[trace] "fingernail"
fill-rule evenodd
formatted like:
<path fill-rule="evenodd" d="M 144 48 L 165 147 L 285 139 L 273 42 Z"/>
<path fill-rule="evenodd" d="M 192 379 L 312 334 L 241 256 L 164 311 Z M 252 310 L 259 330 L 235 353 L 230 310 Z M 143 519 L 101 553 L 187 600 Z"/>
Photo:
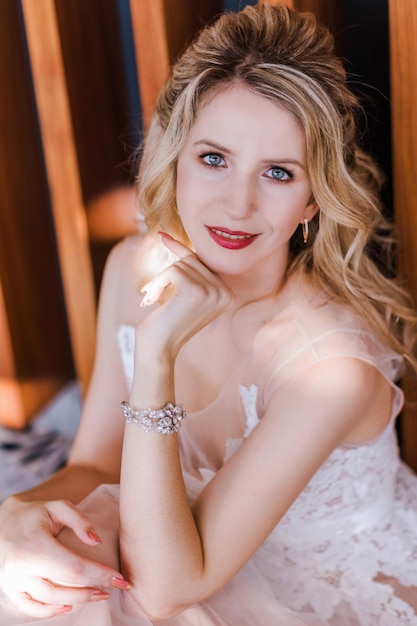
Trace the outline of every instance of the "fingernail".
<path fill-rule="evenodd" d="M 105 592 L 101 591 L 97 591 L 99 592 L 93 592 L 90 597 L 90 601 L 97 601 L 104 600 L 109 598 L 109 594 Z"/>
<path fill-rule="evenodd" d="M 61 614 L 68 613 L 72 610 L 72 606 L 67 605 L 57 608 L 54 612 L 54 614 L 57 615 Z"/>
<path fill-rule="evenodd" d="M 111 581 L 112 586 L 119 589 L 127 590 L 131 589 L 131 587 L 130 583 L 123 579 L 124 578 L 113 577 Z"/>
<path fill-rule="evenodd" d="M 93 529 L 91 529 L 87 531 L 87 536 L 88 534 L 89 539 L 97 543 L 102 543 L 102 541 L 101 539 Z"/>
<path fill-rule="evenodd" d="M 162 237 L 163 237 L 173 240 L 174 238 L 170 235 L 167 233 L 162 231 L 158 231 L 158 234 Z"/>

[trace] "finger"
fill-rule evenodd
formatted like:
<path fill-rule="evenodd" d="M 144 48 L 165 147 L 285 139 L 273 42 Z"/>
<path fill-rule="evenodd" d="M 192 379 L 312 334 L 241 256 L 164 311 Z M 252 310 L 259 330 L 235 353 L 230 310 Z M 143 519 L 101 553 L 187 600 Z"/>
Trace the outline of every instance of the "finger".
<path fill-rule="evenodd" d="M 52 609 L 46 610 L 38 605 L 45 605 L 54 607 L 71 606 L 84 603 L 106 600 L 110 595 L 105 587 L 127 591 L 131 590 L 131 585 L 121 578 L 111 578 L 108 585 L 99 585 L 95 584 L 85 585 L 79 580 L 74 583 L 61 583 L 41 578 L 37 575 L 20 574 L 7 577 L 7 582 L 2 581 L 2 590 L 16 608 L 35 616 L 46 616 L 54 614 Z"/>
<path fill-rule="evenodd" d="M 47 505 L 51 513 L 59 518 L 64 522 L 66 527 L 67 539 L 62 542 L 63 534 L 59 534 L 58 541 L 47 536 L 48 548 L 42 552 L 53 557 L 54 565 L 62 563 L 65 572 L 69 568 L 74 571 L 73 576 L 89 576 L 83 582 L 87 584 L 102 584 L 115 586 L 112 581 L 116 578 L 120 583 L 119 588 L 124 588 L 128 583 L 124 580 L 120 571 L 104 563 L 98 562 L 101 551 L 102 540 L 93 527 L 89 518 L 78 510 L 72 503 L 64 501 L 53 501 Z M 71 538 L 71 531 L 80 541 L 88 546 L 97 547 L 98 553 L 96 558 L 96 550 L 84 549 L 72 540 L 67 548 L 68 537 Z M 80 582 L 73 579 L 63 578 L 69 582 Z M 46 573 L 45 578 L 52 577 Z M 82 552 L 87 551 L 88 555 Z"/>
<path fill-rule="evenodd" d="M 173 253 L 181 259 L 185 258 L 187 256 L 196 256 L 192 250 L 173 238 L 172 236 L 164 232 L 159 231 L 158 235 L 159 234 L 161 238 L 162 243 Z"/>
<path fill-rule="evenodd" d="M 54 544 L 48 548 L 48 558 L 43 557 L 42 561 L 38 562 L 26 563 L 28 573 L 47 579 L 60 586 L 94 587 L 98 586 L 113 587 L 124 589 L 130 588 L 130 585 L 119 571 L 109 565 L 79 555 L 68 548 L 63 546 L 58 541 L 54 540 Z"/>
<path fill-rule="evenodd" d="M 62 544 L 60 540 L 50 536 L 41 538 L 32 551 L 20 555 L 16 554 L 13 562 L 7 569 L 6 573 L 10 579 L 15 579 L 16 572 L 23 571 L 32 576 L 50 580 L 60 585 L 72 585 L 88 587 L 93 586 L 100 586 L 124 588 L 128 588 L 129 583 L 123 579 L 123 575 L 108 562 L 108 558 L 101 548 L 94 546 L 87 546 L 73 535 L 74 539 L 68 547 Z M 88 555 L 83 554 L 83 550 L 88 551 Z M 97 558 L 95 555 L 97 549 Z"/>
<path fill-rule="evenodd" d="M 63 501 L 52 501 L 47 504 L 47 508 L 52 517 L 52 521 L 54 528 L 52 529 L 54 536 L 67 525 L 77 536 L 83 542 L 90 545 L 97 545 L 103 542 L 93 527 L 88 517 L 79 511 L 71 502 Z"/>
<path fill-rule="evenodd" d="M 51 605 L 40 603 L 23 593 L 16 598 L 11 600 L 13 605 L 21 612 L 31 617 L 37 618 L 39 619 L 53 617 L 67 613 L 70 613 L 72 609 L 72 605 Z"/>
<path fill-rule="evenodd" d="M 46 618 L 61 614 L 67 613 L 71 611 L 72 607 L 71 605 L 51 604 L 47 604 L 40 602 L 25 591 L 13 590 L 9 590 L 5 587 L 4 592 L 12 606 L 20 612 L 35 618 Z"/>
<path fill-rule="evenodd" d="M 158 301 L 162 295 L 171 285 L 175 287 L 175 293 L 179 293 L 184 286 L 199 286 L 204 290 L 208 289 L 212 280 L 212 274 L 203 266 L 202 266 L 194 255 L 193 257 L 189 256 L 171 265 L 159 274 L 142 289 L 146 293 L 140 305 L 142 307 L 151 305 Z"/>
<path fill-rule="evenodd" d="M 98 587 L 83 587 L 55 585 L 51 581 L 35 577 L 28 577 L 25 582 L 25 593 L 33 600 L 42 604 L 58 606 L 69 606 L 108 599 L 109 593 Z"/>
<path fill-rule="evenodd" d="M 157 279 L 150 282 L 141 289 L 141 292 L 145 294 L 140 303 L 140 307 L 150 306 L 156 303 L 159 299 L 162 294 L 171 284 L 171 282 L 166 280 L 164 281 L 153 282 Z"/>

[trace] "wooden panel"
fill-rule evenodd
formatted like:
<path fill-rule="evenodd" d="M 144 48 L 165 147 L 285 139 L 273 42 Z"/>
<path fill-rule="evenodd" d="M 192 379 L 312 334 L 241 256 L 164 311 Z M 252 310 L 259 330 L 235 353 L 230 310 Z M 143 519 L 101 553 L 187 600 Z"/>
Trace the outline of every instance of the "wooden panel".
<path fill-rule="evenodd" d="M 57 372 L 52 373 L 48 376 L 37 371 L 31 376 L 19 377 L 14 350 L 11 340 L 11 335 L 3 293 L 0 282 L 0 344 L 1 348 L 0 361 L 0 422 L 4 427 L 16 429 L 23 428 L 27 425 L 32 415 L 46 402 L 50 399 L 63 383 Z"/>
<path fill-rule="evenodd" d="M 169 70 L 169 56 L 163 0 L 154 0 L 150 2 L 146 0 L 130 0 L 130 4 L 135 45 L 136 60 L 139 78 L 141 100 L 144 123 L 148 124 L 152 113 L 156 97 L 161 86 L 168 76 Z"/>
<path fill-rule="evenodd" d="M 54 4 L 53 0 L 22 0 L 22 4 L 41 132 L 60 264 L 76 372 L 83 391 L 87 387 L 93 363 L 95 336 L 95 314 L 96 300 L 89 248 L 86 217 L 83 202 L 63 64 Z"/>
<path fill-rule="evenodd" d="M 79 172 L 84 203 L 104 192 L 131 182 L 132 176 L 127 162 L 141 129 L 140 113 L 135 120 L 132 115 L 137 113 L 138 103 L 137 85 L 127 85 L 127 63 L 131 63 L 133 79 L 135 80 L 134 58 L 124 60 L 124 50 L 127 44 L 121 38 L 128 39 L 128 33 L 121 32 L 119 6 L 124 5 L 128 21 L 129 7 L 128 0 L 118 1 L 110 0 L 55 0 L 57 19 L 73 128 L 78 160 Z M 130 92 L 135 94 L 135 111 L 130 100 Z"/>
<path fill-rule="evenodd" d="M 125 199 L 133 182 L 135 174 L 131 157 L 138 144 L 142 131 L 142 120 L 128 0 L 55 0 L 55 5 L 76 149 L 79 173 L 88 224 L 90 249 L 96 291 L 98 294 L 107 257 L 113 245 L 125 235 L 137 230 L 135 206 L 127 210 Z"/>
<path fill-rule="evenodd" d="M 51 224 L 49 203 L 29 75 L 20 4 L 12 0 L 1 0 L 0 7 L 0 133 L 1 141 L 0 164 L 0 423 L 13 428 L 24 427 L 32 415 L 67 380 L 73 376 L 72 363 L 60 282 L 53 229 Z"/>
<path fill-rule="evenodd" d="M 6 307 L 3 295 L 3 291 L 0 284 L 0 343 L 1 347 L 0 362 L 0 421 L 3 426 L 19 427 L 26 422 L 24 408 L 19 386 L 16 376 L 14 357 L 7 317 Z"/>
<path fill-rule="evenodd" d="M 391 71 L 392 135 L 394 192 L 394 210 L 400 243 L 398 251 L 399 267 L 405 274 L 417 302 L 417 120 L 415 112 L 415 104 L 417 100 L 417 3 L 413 0 L 390 0 L 389 4 Z M 415 379 L 405 381 L 404 385 L 409 402 L 404 412 L 402 422 L 402 444 L 405 460 L 417 470 L 417 387 Z"/>

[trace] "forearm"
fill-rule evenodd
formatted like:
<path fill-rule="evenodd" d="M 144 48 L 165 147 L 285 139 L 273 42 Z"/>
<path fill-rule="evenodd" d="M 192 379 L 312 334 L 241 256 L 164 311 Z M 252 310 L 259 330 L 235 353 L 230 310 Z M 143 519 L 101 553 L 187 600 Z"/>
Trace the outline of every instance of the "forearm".
<path fill-rule="evenodd" d="M 126 577 L 134 583 L 134 593 L 143 609 L 153 617 L 164 617 L 163 613 L 166 607 L 168 617 L 173 607 L 188 604 L 188 598 L 184 595 L 197 586 L 203 575 L 203 554 L 201 542 L 188 502 L 180 465 L 177 436 L 146 432 L 138 425 L 126 424 L 122 463 L 120 508 L 121 522 L 121 555 Z M 158 408 L 175 399 L 171 370 L 160 371 L 153 381 L 152 374 L 143 374 L 141 388 L 133 388 L 130 399 L 131 404 L 138 408 Z"/>
<path fill-rule="evenodd" d="M 127 424 L 125 430 L 121 479 L 121 554 L 127 577 L 135 583 L 132 593 L 146 612 L 153 617 L 164 618 L 214 592 L 219 578 L 218 569 L 211 567 L 210 560 L 218 548 L 214 540 L 209 559 L 206 548 L 208 528 L 201 517 L 197 526 L 188 502 L 180 465 L 177 434 L 166 435 L 145 432 L 139 425 Z M 203 264 L 192 251 L 173 239 L 164 236 L 164 245 L 180 259 L 171 265 L 146 285 L 146 295 L 141 303 L 144 307 L 160 303 L 140 324 L 136 330 L 134 378 L 129 402 L 137 409 L 160 408 L 168 402 L 182 402 L 174 393 L 174 365 L 180 350 L 187 342 L 216 318 L 231 302 L 232 294 L 222 281 Z"/>
<path fill-rule="evenodd" d="M 44 482 L 24 492 L 17 494 L 18 498 L 24 501 L 47 500 L 65 499 L 70 501 L 75 504 L 79 502 L 98 486 L 104 483 L 111 483 L 117 481 L 117 477 L 106 474 L 90 466 L 71 464 L 59 471 Z"/>

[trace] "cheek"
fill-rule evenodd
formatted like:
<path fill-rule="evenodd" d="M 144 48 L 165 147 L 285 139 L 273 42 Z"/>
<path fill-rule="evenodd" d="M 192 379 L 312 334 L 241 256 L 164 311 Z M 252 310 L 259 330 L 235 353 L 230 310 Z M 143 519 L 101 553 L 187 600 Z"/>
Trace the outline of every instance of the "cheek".
<path fill-rule="evenodd" d="M 186 208 L 188 203 L 187 199 L 190 197 L 189 185 L 187 182 L 187 177 L 183 175 L 179 170 L 178 172 L 176 186 L 176 199 L 177 209 L 181 219 Z"/>
<path fill-rule="evenodd" d="M 288 233 L 291 235 L 302 221 L 308 204 L 308 198 L 303 194 L 298 198 L 294 198 L 294 197 L 275 199 L 275 201 L 269 203 L 268 209 L 265 215 L 267 222 L 272 230 Z"/>
<path fill-rule="evenodd" d="M 179 160 L 177 165 L 176 188 L 176 195 L 178 207 L 179 209 L 181 205 L 187 205 L 190 200 L 194 201 L 198 185 L 194 182 L 196 179 L 195 172 L 193 175 L 192 168 L 186 163 L 188 162 Z"/>
<path fill-rule="evenodd" d="M 192 227 L 193 220 L 197 218 L 199 214 L 203 213 L 209 203 L 210 192 L 204 190 L 204 186 L 194 177 L 186 175 L 178 177 L 176 189 L 176 200 L 178 213 L 184 224 Z"/>
<path fill-rule="evenodd" d="M 189 220 L 190 214 L 190 208 L 194 206 L 193 198 L 188 185 L 177 185 L 176 201 L 178 213 L 182 221 L 187 221 L 187 217 Z"/>
<path fill-rule="evenodd" d="M 198 210 L 198 205 L 194 190 L 192 185 L 185 181 L 179 181 L 177 187 L 176 200 L 178 215 L 188 236 L 190 236 L 190 231 L 192 230 Z"/>

